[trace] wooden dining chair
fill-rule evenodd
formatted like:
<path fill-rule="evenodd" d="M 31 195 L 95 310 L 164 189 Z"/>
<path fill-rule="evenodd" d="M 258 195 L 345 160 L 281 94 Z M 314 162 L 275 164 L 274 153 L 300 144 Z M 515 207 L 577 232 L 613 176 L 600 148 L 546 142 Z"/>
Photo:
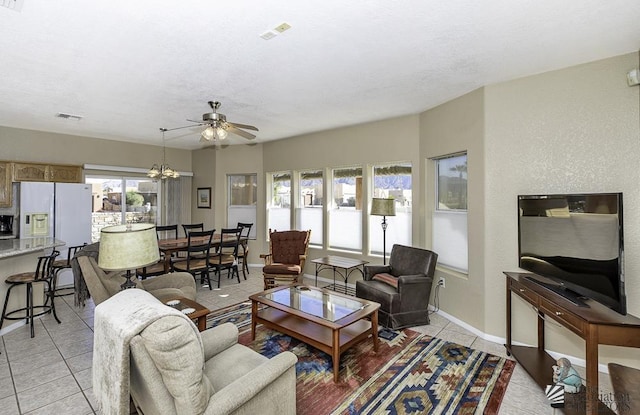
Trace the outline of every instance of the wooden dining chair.
<path fill-rule="evenodd" d="M 220 284 L 221 274 L 223 270 L 227 270 L 229 278 L 233 278 L 234 274 L 237 278 L 239 284 L 241 282 L 238 269 L 238 252 L 240 244 L 240 240 L 241 228 L 223 228 L 221 231 L 221 237 L 216 254 L 210 257 L 210 264 L 211 270 L 216 272 L 217 278 L 218 288 L 220 288 Z"/>
<path fill-rule="evenodd" d="M 159 239 L 178 239 L 178 224 L 172 225 L 156 225 L 156 232 Z"/>
<path fill-rule="evenodd" d="M 253 223 L 246 223 L 238 222 L 236 227 L 241 228 L 241 233 L 240 237 L 242 241 L 240 244 L 240 249 L 238 253 L 238 259 L 243 272 L 243 276 L 246 281 L 246 274 L 250 273 L 248 267 L 248 262 L 247 262 L 249 250 L 248 242 L 249 236 Z"/>
<path fill-rule="evenodd" d="M 202 285 L 205 280 L 212 290 L 209 269 L 210 271 L 210 254 L 213 237 L 215 230 L 209 230 L 207 231 L 193 231 L 189 232 L 188 236 L 187 257 L 182 260 L 177 260 L 172 263 L 172 270 L 180 272 L 188 272 L 192 274 L 197 281 L 198 274 Z"/>

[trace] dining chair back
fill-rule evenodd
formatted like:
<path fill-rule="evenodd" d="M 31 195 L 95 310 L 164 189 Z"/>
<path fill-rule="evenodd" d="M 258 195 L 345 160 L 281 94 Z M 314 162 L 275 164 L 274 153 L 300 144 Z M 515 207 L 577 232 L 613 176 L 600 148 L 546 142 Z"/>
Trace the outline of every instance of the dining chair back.
<path fill-rule="evenodd" d="M 172 225 L 156 225 L 156 232 L 159 239 L 178 239 L 178 224 Z"/>
<path fill-rule="evenodd" d="M 209 263 L 212 241 L 215 230 L 208 230 L 206 231 L 192 231 L 188 233 L 187 257 L 182 260 L 177 260 L 172 263 L 172 267 L 174 271 L 189 272 L 196 278 L 199 273 L 202 285 L 206 281 L 212 290 L 209 272 Z"/>
<path fill-rule="evenodd" d="M 238 254 L 240 243 L 241 228 L 223 228 L 221 231 L 221 237 L 216 254 L 210 257 L 210 265 L 213 271 L 215 271 L 218 279 L 218 289 L 220 285 L 221 272 L 227 269 L 228 277 L 232 279 L 235 274 L 239 283 L 241 283 L 238 270 Z"/>
<path fill-rule="evenodd" d="M 183 224 L 182 227 L 184 231 L 185 237 L 188 237 L 190 232 L 193 231 L 204 231 L 204 224 L 202 223 L 197 223 L 195 224 Z"/>
<path fill-rule="evenodd" d="M 240 236 L 242 241 L 240 245 L 240 249 L 238 253 L 238 259 L 243 272 L 243 276 L 246 281 L 246 274 L 251 273 L 249 272 L 248 263 L 249 246 L 248 243 L 249 237 L 253 223 L 246 223 L 238 222 L 236 227 L 241 228 L 241 234 Z"/>

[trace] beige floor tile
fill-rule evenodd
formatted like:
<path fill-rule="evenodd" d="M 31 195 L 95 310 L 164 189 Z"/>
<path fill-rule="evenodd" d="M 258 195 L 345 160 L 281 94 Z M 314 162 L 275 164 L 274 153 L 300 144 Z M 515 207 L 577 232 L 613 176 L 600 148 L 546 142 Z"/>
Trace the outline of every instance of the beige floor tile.
<path fill-rule="evenodd" d="M 68 375 L 23 391 L 18 391 L 18 399 L 21 411 L 27 413 L 36 409 L 44 407 L 50 404 L 80 392 L 80 389 L 73 376 Z"/>
<path fill-rule="evenodd" d="M 4 398 L 8 396 L 12 396 L 15 395 L 15 391 L 12 377 L 10 376 L 6 376 L 8 377 L 4 377 L 0 378 L 0 398 Z"/>
<path fill-rule="evenodd" d="M 61 361 L 46 366 L 42 366 L 38 371 L 32 372 L 27 372 L 14 375 L 14 382 L 17 393 L 20 393 L 29 389 L 32 389 L 49 382 L 72 375 L 65 362 Z"/>
<path fill-rule="evenodd" d="M 93 351 L 85 353 L 70 358 L 66 360 L 67 364 L 69 367 L 72 373 L 76 373 L 91 367 L 92 365 Z"/>
<path fill-rule="evenodd" d="M 11 395 L 0 399 L 0 415 L 19 415 L 19 411 L 17 401 L 15 395 Z"/>
<path fill-rule="evenodd" d="M 54 363 L 63 362 L 63 358 L 56 348 L 37 353 L 25 355 L 20 358 L 11 361 L 11 370 L 14 376 L 28 372 L 34 372 L 40 369 L 40 368 L 48 366 Z"/>
<path fill-rule="evenodd" d="M 66 397 L 30 412 L 25 413 L 25 415 L 47 415 L 54 414 L 77 415 L 84 415 L 93 414 L 94 412 L 82 392 L 75 393 L 77 394 Z"/>

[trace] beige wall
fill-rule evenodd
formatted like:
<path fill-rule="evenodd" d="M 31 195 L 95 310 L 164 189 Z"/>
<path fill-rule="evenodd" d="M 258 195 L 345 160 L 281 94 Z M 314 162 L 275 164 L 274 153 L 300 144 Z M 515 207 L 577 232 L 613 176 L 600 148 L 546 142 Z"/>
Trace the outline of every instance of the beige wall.
<path fill-rule="evenodd" d="M 440 309 L 482 331 L 485 331 L 484 312 L 486 305 L 484 264 L 485 260 L 484 219 L 485 206 L 484 193 L 484 176 L 485 166 L 484 143 L 484 90 L 480 89 L 420 114 L 420 155 L 422 162 L 421 188 L 425 188 L 421 218 L 423 222 L 422 227 L 427 246 L 431 247 L 431 216 L 435 207 L 435 164 L 430 158 L 442 156 L 463 151 L 467 151 L 468 175 L 468 235 L 469 241 L 468 252 L 469 270 L 468 274 L 461 274 L 438 267 L 435 280 L 442 276 L 446 278 L 446 289 L 439 289 Z"/>
<path fill-rule="evenodd" d="M 486 282 L 484 293 L 486 307 L 484 311 L 485 332 L 503 337 L 505 332 L 504 270 L 517 271 L 517 194 L 585 192 L 624 192 L 624 223 L 627 306 L 630 313 L 640 317 L 640 223 L 637 218 L 640 199 L 638 160 L 640 156 L 640 88 L 627 86 L 625 74 L 638 65 L 638 54 L 630 54 L 491 86 L 485 87 L 486 145 L 485 186 L 486 190 L 485 219 L 485 235 L 486 247 L 484 270 Z M 549 325 L 547 345 L 552 350 L 583 358 L 584 342 L 566 330 Z M 535 318 L 532 310 L 518 303 L 519 312 L 515 317 L 516 340 L 535 343 Z M 623 355 L 629 364 L 637 367 L 640 350 L 608 347 L 601 347 L 601 362 Z"/>
<path fill-rule="evenodd" d="M 7 160 L 69 164 L 93 164 L 126 167 L 150 168 L 153 163 L 158 163 L 162 161 L 162 147 L 85 137 L 5 127 L 0 126 L 0 159 Z M 166 148 L 166 158 L 171 167 L 181 171 L 191 171 L 191 151 Z"/>
<path fill-rule="evenodd" d="M 264 173 L 272 172 L 357 165 L 365 167 L 378 163 L 407 161 L 413 164 L 413 182 L 417 184 L 419 176 L 419 144 L 418 140 L 419 116 L 413 115 L 315 133 L 278 141 L 264 143 L 263 162 Z M 413 241 L 416 246 L 421 246 L 419 223 L 419 206 L 422 193 L 418 187 L 414 187 L 412 196 L 414 201 L 413 214 Z M 381 257 L 371 257 L 344 252 L 337 253 L 333 250 L 331 254 L 360 258 L 376 263 L 381 263 Z M 317 258 L 330 253 L 325 249 L 311 249 L 309 251 L 309 258 Z M 306 266 L 306 273 L 314 275 L 313 263 Z M 370 199 L 368 189 L 363 189 L 365 201 Z M 266 199 L 264 185 L 258 199 Z M 267 229 L 262 221 L 263 231 Z M 369 240 L 366 232 L 364 239 Z M 393 241 L 387 241 L 388 246 Z"/>

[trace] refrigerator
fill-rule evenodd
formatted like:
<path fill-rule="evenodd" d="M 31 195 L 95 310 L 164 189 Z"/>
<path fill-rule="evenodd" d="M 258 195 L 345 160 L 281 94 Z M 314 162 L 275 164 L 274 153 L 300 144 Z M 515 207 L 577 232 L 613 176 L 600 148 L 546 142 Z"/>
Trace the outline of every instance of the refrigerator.
<path fill-rule="evenodd" d="M 91 243 L 92 205 L 92 193 L 90 185 L 77 183 L 21 182 L 19 190 L 20 211 L 19 235 L 20 239 L 53 237 L 67 244 L 57 248 L 60 252 L 58 259 L 67 259 L 67 247 Z M 73 285 L 73 275 L 71 270 L 62 270 L 58 276 L 58 286 Z"/>

